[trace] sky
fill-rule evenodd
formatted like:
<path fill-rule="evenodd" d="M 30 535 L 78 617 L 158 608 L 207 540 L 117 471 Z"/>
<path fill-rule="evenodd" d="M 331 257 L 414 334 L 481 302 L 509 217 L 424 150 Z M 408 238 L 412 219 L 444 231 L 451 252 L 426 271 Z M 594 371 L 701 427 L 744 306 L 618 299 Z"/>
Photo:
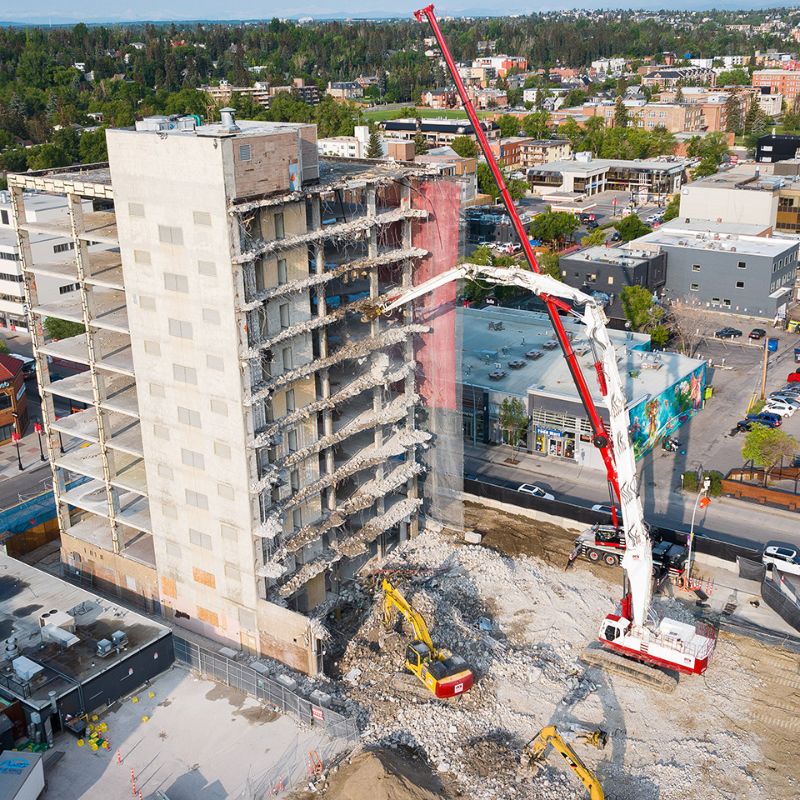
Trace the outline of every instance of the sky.
<path fill-rule="evenodd" d="M 388 7 L 394 15 L 402 16 L 425 4 L 428 0 L 398 0 L 389 5 L 381 0 L 312 0 L 296 5 L 270 0 L 257 3 L 252 0 L 118 0 L 36 0 L 28 3 L 0 0 L 0 22 L 43 24 L 59 24 L 79 22 L 132 22 L 146 20 L 214 19 L 218 20 L 264 18 L 288 15 L 295 17 L 302 14 L 317 18 L 329 16 L 386 16 Z M 583 3 L 572 0 L 548 0 L 533 5 L 515 0 L 449 0 L 436 6 L 439 16 L 449 14 L 493 14 L 526 13 L 575 7 L 590 8 L 609 7 L 691 9 L 765 7 L 754 0 L 640 0 L 589 0 Z M 769 6 L 786 5 L 790 1 L 770 0 Z"/>

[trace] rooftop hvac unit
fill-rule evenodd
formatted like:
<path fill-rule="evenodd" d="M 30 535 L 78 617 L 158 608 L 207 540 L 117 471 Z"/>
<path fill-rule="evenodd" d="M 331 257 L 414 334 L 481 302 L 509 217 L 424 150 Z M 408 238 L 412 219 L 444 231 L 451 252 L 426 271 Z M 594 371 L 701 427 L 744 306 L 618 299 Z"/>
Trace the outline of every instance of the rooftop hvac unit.
<path fill-rule="evenodd" d="M 114 652 L 114 648 L 111 641 L 107 639 L 102 639 L 97 642 L 96 647 L 96 655 L 101 658 L 104 658 L 110 655 Z"/>
<path fill-rule="evenodd" d="M 16 637 L 12 636 L 5 640 L 2 658 L 8 660 L 12 660 L 19 656 L 19 651 Z"/>
<path fill-rule="evenodd" d="M 111 638 L 112 642 L 117 649 L 122 649 L 128 646 L 129 641 L 126 633 L 122 630 L 118 630 L 112 633 Z"/>
<path fill-rule="evenodd" d="M 20 656 L 12 660 L 12 665 L 15 673 L 21 682 L 27 683 L 30 682 L 43 672 L 43 667 L 25 656 Z"/>
<path fill-rule="evenodd" d="M 70 631 L 52 624 L 48 624 L 41 628 L 42 641 L 51 642 L 65 648 L 72 647 L 81 640 Z"/>
<path fill-rule="evenodd" d="M 75 620 L 73 616 L 57 609 L 53 609 L 43 613 L 39 616 L 39 624 L 42 629 L 49 625 L 55 627 L 74 632 L 75 628 Z"/>

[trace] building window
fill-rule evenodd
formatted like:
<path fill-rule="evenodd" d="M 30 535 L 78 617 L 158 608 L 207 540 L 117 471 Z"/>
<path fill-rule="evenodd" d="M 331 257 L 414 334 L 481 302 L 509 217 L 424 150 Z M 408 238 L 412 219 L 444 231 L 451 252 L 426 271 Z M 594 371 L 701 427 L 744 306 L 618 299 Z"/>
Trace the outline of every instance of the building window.
<path fill-rule="evenodd" d="M 187 505 L 193 506 L 193 507 L 206 510 L 208 509 L 208 499 L 206 495 L 185 488 L 185 497 Z"/>
<path fill-rule="evenodd" d="M 251 160 L 252 155 L 251 144 L 239 144 L 239 157 L 240 161 L 247 162 Z"/>
<path fill-rule="evenodd" d="M 192 339 L 192 324 L 187 321 L 176 320 L 171 318 L 168 320 L 169 334 L 175 337 L 187 339 Z"/>
<path fill-rule="evenodd" d="M 690 290 L 693 291 L 699 291 L 700 287 L 699 283 L 691 283 L 690 286 Z"/>
<path fill-rule="evenodd" d="M 193 529 L 189 529 L 189 537 L 190 543 L 208 550 L 212 550 L 212 541 L 211 536 Z"/>
<path fill-rule="evenodd" d="M 274 215 L 274 238 L 277 240 L 285 238 L 284 216 L 283 212 L 276 212 Z"/>
<path fill-rule="evenodd" d="M 200 260 L 198 263 L 198 270 L 199 274 L 204 276 L 211 277 L 216 277 L 216 268 L 214 263 L 209 261 Z"/>
<path fill-rule="evenodd" d="M 283 285 L 288 282 L 287 269 L 287 262 L 285 258 L 281 258 L 283 259 L 278 259 L 277 266 L 278 285 Z"/>
<path fill-rule="evenodd" d="M 699 272 L 700 270 L 700 265 L 698 264 L 693 264 L 692 267 L 692 271 L 695 272 Z"/>
<path fill-rule="evenodd" d="M 129 212 L 130 217 L 144 217 L 145 213 L 143 204 L 139 203 L 129 202 L 128 204 Z"/>
<path fill-rule="evenodd" d="M 228 408 L 226 403 L 220 400 L 212 399 L 210 401 L 210 408 L 213 413 L 223 416 L 228 416 Z"/>
<path fill-rule="evenodd" d="M 742 261 L 740 261 L 737 263 L 737 267 L 741 269 L 745 269 L 746 267 L 746 262 Z"/>
<path fill-rule="evenodd" d="M 209 226 L 212 224 L 211 219 L 211 214 L 207 212 L 193 211 L 193 220 L 195 225 L 205 226 Z"/>
<path fill-rule="evenodd" d="M 69 284 L 59 287 L 59 294 L 63 295 L 69 293 L 73 292 L 79 289 L 80 285 L 77 283 L 72 283 L 74 284 Z"/>
<path fill-rule="evenodd" d="M 159 356 L 161 355 L 160 346 L 158 342 L 147 340 L 145 340 L 143 346 L 144 346 L 144 350 L 148 355 Z"/>
<path fill-rule="evenodd" d="M 21 275 L 6 273 L 0 273 L 0 280 L 3 280 L 11 282 L 20 283 L 23 281 L 23 276 Z M 77 286 L 77 284 L 74 285 Z"/>
<path fill-rule="evenodd" d="M 149 251 L 135 250 L 133 252 L 134 260 L 136 263 L 147 264 L 147 265 L 151 264 L 151 259 Z"/>
<path fill-rule="evenodd" d="M 166 290 L 187 293 L 189 292 L 188 283 L 188 278 L 185 276 L 172 273 L 164 273 L 164 285 Z"/>
<path fill-rule="evenodd" d="M 178 421 L 182 424 L 197 428 L 201 428 L 201 421 L 200 414 L 194 410 L 178 406 L 177 409 Z"/>
<path fill-rule="evenodd" d="M 282 349 L 282 356 L 283 370 L 286 371 L 293 369 L 293 362 L 292 347 L 286 347 Z"/>
<path fill-rule="evenodd" d="M 19 254 L 15 252 L 8 252 L 2 251 L 4 252 L 0 252 L 0 260 L 12 261 L 16 262 L 20 260 Z"/>
<path fill-rule="evenodd" d="M 731 300 L 729 299 L 723 299 L 723 306 L 730 308 L 731 306 Z"/>
<path fill-rule="evenodd" d="M 737 281 L 735 285 L 736 285 L 736 288 L 740 289 L 745 287 L 745 283 L 742 281 Z"/>
<path fill-rule="evenodd" d="M 225 499 L 233 500 L 235 496 L 234 490 L 232 486 L 228 484 L 222 483 L 218 483 L 217 487 L 218 495 Z"/>
<path fill-rule="evenodd" d="M 609 285 L 613 285 L 614 283 L 614 277 L 611 275 L 609 275 L 608 278 L 608 283 Z"/>
<path fill-rule="evenodd" d="M 181 451 L 182 462 L 184 465 L 199 469 L 204 469 L 204 458 L 202 454 L 186 449 L 182 448 Z"/>
<path fill-rule="evenodd" d="M 719 305 L 720 303 L 720 298 L 718 297 L 712 297 L 711 301 L 712 305 Z"/>
<path fill-rule="evenodd" d="M 220 317 L 219 312 L 213 309 L 203 308 L 202 313 L 202 317 L 204 321 L 210 324 L 219 325 L 220 323 Z"/>
<path fill-rule="evenodd" d="M 74 250 L 75 245 L 74 242 L 69 242 L 60 244 L 53 246 L 53 253 L 60 253 L 65 252 L 70 250 Z"/>
<path fill-rule="evenodd" d="M 181 228 L 172 226 L 158 225 L 159 241 L 166 244 L 177 245 L 183 245 L 183 238 Z"/>
<path fill-rule="evenodd" d="M 287 432 L 287 440 L 288 448 L 289 452 L 293 452 L 297 451 L 298 447 L 297 430 L 293 429 Z"/>
<path fill-rule="evenodd" d="M 173 371 L 174 379 L 179 382 L 195 385 L 197 384 L 197 377 L 196 370 L 193 368 L 177 364 L 173 364 Z"/>
<path fill-rule="evenodd" d="M 293 529 L 296 531 L 302 528 L 302 510 L 299 508 L 295 508 L 292 513 L 292 519 Z"/>
<path fill-rule="evenodd" d="M 281 329 L 285 329 L 289 327 L 289 303 L 284 303 L 279 306 L 279 313 L 280 325 Z"/>
<path fill-rule="evenodd" d="M 300 477 L 299 470 L 294 469 L 290 473 L 290 484 L 292 492 L 297 492 L 300 487 Z"/>
<path fill-rule="evenodd" d="M 231 459 L 231 449 L 228 445 L 223 442 L 215 441 L 214 444 L 214 451 L 217 456 L 221 458 L 227 459 Z"/>
<path fill-rule="evenodd" d="M 224 359 L 216 355 L 206 354 L 206 363 L 208 368 L 217 371 L 224 371 L 225 367 Z"/>
<path fill-rule="evenodd" d="M 3 225 L 9 225 L 9 215 L 7 210 L 1 210 L 0 213 L 0 221 L 1 219 Z"/>
<path fill-rule="evenodd" d="M 296 408 L 295 403 L 295 394 L 294 389 L 288 389 L 285 394 L 285 399 L 286 409 L 287 413 L 293 412 Z"/>
<path fill-rule="evenodd" d="M 154 311 L 156 307 L 155 299 L 151 296 L 139 295 L 139 305 L 141 309 L 146 310 L 150 310 Z"/>

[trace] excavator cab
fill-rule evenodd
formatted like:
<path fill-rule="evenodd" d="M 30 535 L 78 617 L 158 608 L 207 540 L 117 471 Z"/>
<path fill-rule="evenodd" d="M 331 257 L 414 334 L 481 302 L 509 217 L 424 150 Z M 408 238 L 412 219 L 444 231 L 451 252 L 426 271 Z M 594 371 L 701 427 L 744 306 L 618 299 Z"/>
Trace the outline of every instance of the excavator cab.
<path fill-rule="evenodd" d="M 431 657 L 431 651 L 425 643 L 416 639 L 408 645 L 406 649 L 406 657 L 407 667 L 413 671 L 418 672 L 422 666 L 428 663 Z"/>

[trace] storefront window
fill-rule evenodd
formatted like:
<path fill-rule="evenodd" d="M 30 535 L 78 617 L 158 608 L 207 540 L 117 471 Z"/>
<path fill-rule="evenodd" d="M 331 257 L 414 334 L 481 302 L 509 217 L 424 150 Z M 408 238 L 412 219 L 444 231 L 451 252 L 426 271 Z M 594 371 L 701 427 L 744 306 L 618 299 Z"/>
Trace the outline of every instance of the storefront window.
<path fill-rule="evenodd" d="M 12 404 L 12 400 L 10 395 L 3 392 L 0 396 L 0 410 L 2 410 L 10 408 Z"/>
<path fill-rule="evenodd" d="M 13 431 L 14 431 L 14 425 L 5 425 L 0 427 L 0 441 L 5 441 L 10 439 Z"/>

